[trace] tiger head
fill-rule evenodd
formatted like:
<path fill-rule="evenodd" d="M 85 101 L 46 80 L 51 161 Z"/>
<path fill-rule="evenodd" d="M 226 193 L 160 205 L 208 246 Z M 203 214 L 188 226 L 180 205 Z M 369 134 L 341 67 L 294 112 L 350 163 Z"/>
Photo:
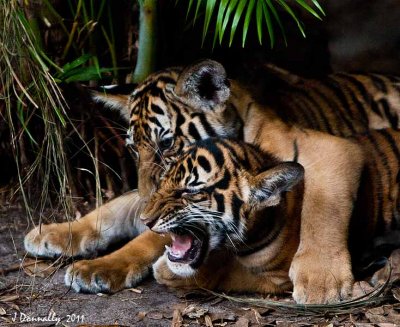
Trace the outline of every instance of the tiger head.
<path fill-rule="evenodd" d="M 236 251 L 251 246 L 249 236 L 253 230 L 263 226 L 273 226 L 272 217 L 284 220 L 278 212 L 285 202 L 283 194 L 297 184 L 303 179 L 304 169 L 300 164 L 292 162 L 280 162 L 271 156 L 246 143 L 225 139 L 207 139 L 193 144 L 174 162 L 162 177 L 159 186 L 149 199 L 141 217 L 146 224 L 155 232 L 163 234 L 171 234 L 173 244 L 165 250 L 170 269 L 179 276 L 187 277 L 193 275 L 202 264 L 212 250 L 224 248 L 232 248 Z"/>
<path fill-rule="evenodd" d="M 138 173 L 139 178 L 138 189 L 141 197 L 146 198 L 152 193 L 158 183 L 160 174 L 168 168 L 170 162 L 188 145 L 195 141 L 215 136 L 226 137 L 236 137 L 241 127 L 241 121 L 236 111 L 228 102 L 230 95 L 230 89 L 225 70 L 219 63 L 209 60 L 205 60 L 184 69 L 175 68 L 169 69 L 152 74 L 129 95 L 125 96 L 106 95 L 98 93 L 94 94 L 94 99 L 111 107 L 118 109 L 129 124 L 126 143 L 130 147 L 137 157 Z"/>

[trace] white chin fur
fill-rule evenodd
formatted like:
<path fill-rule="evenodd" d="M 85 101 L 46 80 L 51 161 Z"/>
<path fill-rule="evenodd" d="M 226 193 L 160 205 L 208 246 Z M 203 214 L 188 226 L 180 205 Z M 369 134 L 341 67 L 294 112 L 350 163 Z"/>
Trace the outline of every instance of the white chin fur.
<path fill-rule="evenodd" d="M 167 255 L 166 251 L 153 265 L 153 271 L 156 276 L 157 272 L 163 264 L 163 263 L 167 263 L 168 268 L 176 275 L 177 275 L 184 278 L 190 277 L 196 274 L 196 270 L 190 267 L 190 265 L 188 264 L 170 261 L 167 256 Z"/>

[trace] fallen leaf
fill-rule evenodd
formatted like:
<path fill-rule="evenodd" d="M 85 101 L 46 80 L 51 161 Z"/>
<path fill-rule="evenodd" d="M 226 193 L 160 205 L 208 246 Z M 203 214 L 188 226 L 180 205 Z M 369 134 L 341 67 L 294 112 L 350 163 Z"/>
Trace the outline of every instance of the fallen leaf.
<path fill-rule="evenodd" d="M 254 314 L 256 322 L 260 325 L 261 323 L 259 322 L 263 319 L 262 318 L 260 314 L 256 309 L 253 308 L 251 309 Z"/>
<path fill-rule="evenodd" d="M 182 316 L 186 316 L 192 319 L 200 318 L 201 317 L 205 315 L 208 311 L 208 309 L 195 306 L 196 305 L 191 304 L 184 309 L 182 313 Z"/>
<path fill-rule="evenodd" d="M 209 314 L 211 319 L 213 323 L 217 322 L 230 321 L 236 321 L 237 316 L 231 312 L 213 312 Z"/>
<path fill-rule="evenodd" d="M 157 311 L 151 311 L 147 313 L 147 317 L 154 320 L 161 320 L 163 318 L 163 314 L 161 312 Z"/>
<path fill-rule="evenodd" d="M 369 313 L 375 315 L 384 315 L 385 313 L 385 309 L 384 311 L 383 307 L 375 307 L 377 308 L 372 308 L 367 311 Z"/>
<path fill-rule="evenodd" d="M 247 318 L 241 317 L 240 317 L 233 326 L 238 327 L 248 327 L 249 325 L 249 320 Z"/>
<path fill-rule="evenodd" d="M 33 277 L 38 277 L 45 278 L 49 276 L 55 272 L 59 267 L 47 262 L 36 262 L 38 263 L 34 264 L 24 267 L 24 271 L 28 276 Z"/>
<path fill-rule="evenodd" d="M 369 293 L 374 290 L 374 287 L 373 287 L 368 283 L 365 281 L 360 281 L 353 284 L 352 294 L 352 298 L 357 298 L 365 295 Z"/>
<path fill-rule="evenodd" d="M 140 311 L 142 312 L 138 312 L 137 317 L 137 318 L 139 321 L 143 320 L 146 316 L 147 312 Z"/>
<path fill-rule="evenodd" d="M 179 309 L 175 309 L 173 313 L 172 321 L 171 326 L 172 327 L 181 327 L 182 325 L 183 319 L 181 313 Z"/>
<path fill-rule="evenodd" d="M 205 315 L 205 316 L 204 318 L 206 327 L 214 327 L 211 319 L 209 315 Z"/>
<path fill-rule="evenodd" d="M 9 296 L 4 296 L 0 297 L 0 302 L 6 303 L 8 302 L 12 302 L 18 299 L 19 299 L 19 295 L 7 295 Z"/>

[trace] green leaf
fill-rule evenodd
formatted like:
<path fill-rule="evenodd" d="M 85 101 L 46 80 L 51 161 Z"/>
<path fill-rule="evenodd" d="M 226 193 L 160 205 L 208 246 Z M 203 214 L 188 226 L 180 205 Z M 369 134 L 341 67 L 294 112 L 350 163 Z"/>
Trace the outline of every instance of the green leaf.
<path fill-rule="evenodd" d="M 318 13 L 303 0 L 294 0 L 307 11 L 316 17 L 317 19 L 322 20 L 322 19 Z"/>
<path fill-rule="evenodd" d="M 193 0 L 190 0 L 188 6 L 188 8 L 186 14 L 186 19 L 187 19 L 190 12 L 193 4 Z M 179 0 L 176 0 L 175 6 L 177 4 Z M 198 2 L 200 2 L 199 0 Z"/>
<path fill-rule="evenodd" d="M 244 23 L 243 28 L 242 43 L 242 47 L 244 47 L 250 22 L 250 18 L 253 12 L 255 4 L 255 0 L 250 0 L 248 1 L 249 3 L 247 9 Z"/>
<path fill-rule="evenodd" d="M 302 26 L 302 25 L 297 17 L 293 11 L 286 3 L 284 0 L 277 0 L 277 1 L 287 12 L 293 19 L 296 23 L 298 27 L 299 30 L 303 36 L 304 37 L 306 37 L 304 30 Z"/>
<path fill-rule="evenodd" d="M 212 15 L 215 7 L 216 1 L 217 0 L 207 0 L 206 7 L 205 16 L 205 20 L 203 30 L 203 37 L 202 35 L 203 42 L 204 42 L 209 26 Z"/>
<path fill-rule="evenodd" d="M 262 21 L 263 15 L 263 0 L 258 0 L 257 3 L 256 12 L 256 16 L 257 30 L 258 38 L 260 45 L 262 45 L 262 41 L 263 31 L 262 26 L 263 28 L 263 19 Z M 268 25 L 267 26 L 268 28 Z"/>
<path fill-rule="evenodd" d="M 202 0 L 197 0 L 197 4 L 194 18 L 193 23 L 194 24 L 196 22 L 200 6 L 202 2 Z"/>
<path fill-rule="evenodd" d="M 247 3 L 247 0 L 240 0 L 236 10 L 232 24 L 231 29 L 230 39 L 229 46 L 231 46 L 238 24 L 243 12 L 245 7 Z"/>
<path fill-rule="evenodd" d="M 270 40 L 270 45 L 272 49 L 275 43 L 275 37 L 274 30 L 270 14 L 268 10 L 268 8 L 265 2 L 263 1 L 262 3 L 263 11 L 265 19 L 267 26 L 268 31 Z"/>
<path fill-rule="evenodd" d="M 222 43 L 223 36 L 227 28 L 227 25 L 230 19 L 231 15 L 236 7 L 238 3 L 238 0 L 231 0 L 227 9 L 225 15 L 222 26 L 222 32 L 220 35 L 220 43 Z"/>
<path fill-rule="evenodd" d="M 284 39 L 285 45 L 287 45 L 287 40 L 285 30 L 277 12 L 271 1 L 272 0 L 266 0 L 267 5 L 271 11 L 272 15 L 273 15 L 277 23 L 280 28 L 282 35 Z"/>
<path fill-rule="evenodd" d="M 76 68 L 84 64 L 90 59 L 93 57 L 91 54 L 85 54 L 83 55 L 71 62 L 66 64 L 62 67 L 63 71 L 62 75 L 63 74 L 67 73 L 68 71 Z"/>
<path fill-rule="evenodd" d="M 66 75 L 64 79 L 66 83 L 73 82 L 80 82 L 94 80 L 98 80 L 99 78 L 99 73 L 103 73 L 112 71 L 112 69 L 108 68 L 101 68 L 100 71 L 97 67 L 93 66 L 88 66 L 90 67 L 84 67 L 77 69 L 73 70 L 67 77 Z"/>
<path fill-rule="evenodd" d="M 229 1 L 230 0 L 221 0 L 220 3 L 217 15 L 216 24 L 216 31 L 215 35 L 219 35 L 221 38 L 221 35 L 223 35 L 222 27 L 223 25 L 223 21 L 224 15 L 228 7 Z M 220 37 L 220 44 L 222 40 Z M 215 36 L 214 39 L 215 41 Z"/>
<path fill-rule="evenodd" d="M 326 16 L 326 13 L 325 12 L 317 0 L 311 0 L 315 6 L 322 14 L 322 15 Z"/>

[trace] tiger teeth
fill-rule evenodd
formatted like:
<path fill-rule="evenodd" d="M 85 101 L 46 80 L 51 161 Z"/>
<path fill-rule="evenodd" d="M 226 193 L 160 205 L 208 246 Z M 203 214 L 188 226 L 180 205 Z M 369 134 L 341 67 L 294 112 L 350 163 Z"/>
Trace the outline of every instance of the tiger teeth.
<path fill-rule="evenodd" d="M 171 247 L 167 245 L 165 245 L 165 249 L 169 252 L 171 252 Z"/>

